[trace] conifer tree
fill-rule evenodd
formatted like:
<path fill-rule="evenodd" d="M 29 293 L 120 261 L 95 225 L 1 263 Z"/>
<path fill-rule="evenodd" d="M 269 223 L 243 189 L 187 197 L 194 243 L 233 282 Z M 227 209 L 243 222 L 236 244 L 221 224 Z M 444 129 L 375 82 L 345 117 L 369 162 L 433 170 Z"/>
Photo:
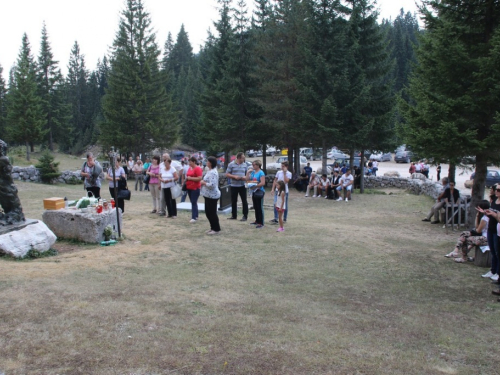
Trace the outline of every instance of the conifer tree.
<path fill-rule="evenodd" d="M 26 145 L 26 154 L 27 160 L 30 160 L 30 155 L 31 145 L 42 140 L 45 133 L 43 126 L 45 123 L 46 115 L 43 110 L 42 100 L 38 94 L 36 78 L 36 66 L 32 55 L 30 46 L 27 35 L 23 34 L 22 45 L 9 87 L 7 115 L 7 131 L 11 140 Z"/>
<path fill-rule="evenodd" d="M 69 105 L 65 102 L 63 80 L 62 75 L 58 66 L 58 62 L 54 60 L 53 54 L 48 39 L 47 29 L 44 23 L 42 30 L 40 53 L 38 59 L 38 65 L 37 80 L 39 93 L 43 104 L 43 109 L 46 114 L 46 122 L 43 128 L 47 130 L 48 144 L 49 150 L 54 151 L 54 140 L 59 141 L 65 139 L 67 144 L 67 138 L 70 131 L 69 123 L 70 113 Z"/>
<path fill-rule="evenodd" d="M 151 29 L 151 21 L 149 15 L 145 10 L 142 0 L 127 0 L 119 25 L 119 30 L 113 44 L 113 51 L 111 61 L 111 68 L 108 80 L 108 89 L 103 101 L 103 108 L 105 120 L 100 127 L 100 142 L 107 149 L 113 145 L 124 152 L 133 152 L 137 154 L 157 148 L 165 148 L 171 145 L 177 140 L 178 132 L 178 119 L 177 114 L 174 110 L 171 98 L 166 92 L 164 76 L 160 71 L 159 57 L 160 51 L 155 40 L 155 35 Z"/>
<path fill-rule="evenodd" d="M 71 51 L 68 66 L 68 74 L 66 78 L 66 96 L 71 109 L 71 114 L 70 125 L 71 131 L 69 137 L 68 143 L 65 142 L 62 146 L 63 149 L 68 150 L 72 148 L 74 153 L 78 153 L 82 151 L 85 146 L 84 134 L 91 125 L 87 120 L 87 89 L 88 71 L 86 67 L 84 55 L 81 54 L 79 45 L 76 40 Z"/>
<path fill-rule="evenodd" d="M 252 126 L 255 112 L 253 104 L 250 99 L 250 92 L 253 84 L 251 76 L 250 55 L 251 47 L 250 35 L 248 31 L 249 21 L 246 15 L 246 5 L 244 1 L 239 1 L 236 10 L 232 12 L 232 0 L 218 0 L 221 7 L 219 12 L 220 18 L 215 24 L 218 34 L 211 42 L 210 48 L 207 50 L 209 67 L 201 100 L 203 115 L 203 130 L 201 134 L 213 149 L 222 150 L 227 153 L 234 149 L 243 149 L 247 147 L 248 135 L 252 133 Z M 233 28 L 233 20 L 236 25 Z"/>
<path fill-rule="evenodd" d="M 418 65 L 412 75 L 408 92 L 411 99 L 409 103 L 399 101 L 406 123 L 400 129 L 408 144 L 412 145 L 416 151 L 437 160 L 446 159 L 453 163 L 458 162 L 463 156 L 476 155 L 476 172 L 473 186 L 471 207 L 476 206 L 483 197 L 488 162 L 498 161 L 500 148 L 500 123 L 498 115 L 498 104 L 500 100 L 500 15 L 500 2 L 481 0 L 473 2 L 462 0 L 452 0 L 432 1 L 428 0 L 420 10 L 424 16 L 426 31 L 421 38 L 417 54 Z M 472 226 L 475 214 L 471 209 L 468 223 Z"/>
<path fill-rule="evenodd" d="M 347 54 L 348 62 L 346 73 L 346 83 L 342 97 L 344 102 L 341 104 L 343 133 L 342 138 L 345 147 L 351 150 L 351 165 L 353 161 L 353 150 L 382 150 L 393 146 L 393 131 L 390 126 L 395 102 L 391 80 L 393 64 L 391 60 L 385 35 L 376 20 L 378 15 L 371 0 L 347 0 L 352 6 L 349 22 L 349 50 Z"/>

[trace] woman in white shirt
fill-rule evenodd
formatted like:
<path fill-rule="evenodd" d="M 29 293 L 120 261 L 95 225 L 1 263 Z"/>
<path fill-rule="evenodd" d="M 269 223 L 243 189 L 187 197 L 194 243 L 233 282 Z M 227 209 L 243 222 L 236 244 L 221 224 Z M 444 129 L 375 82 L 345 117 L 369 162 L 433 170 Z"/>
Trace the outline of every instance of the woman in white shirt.
<path fill-rule="evenodd" d="M 160 169 L 160 180 L 166 206 L 168 214 L 167 218 L 177 218 L 177 211 L 175 199 L 172 199 L 171 189 L 175 184 L 178 179 L 178 175 L 175 168 L 171 166 L 172 162 L 170 158 L 166 158 L 164 162 Z"/>
<path fill-rule="evenodd" d="M 451 258 L 456 258 L 454 262 L 461 263 L 466 262 L 468 253 L 474 246 L 488 246 L 487 235 L 489 217 L 481 212 L 479 211 L 476 217 L 476 223 L 474 231 L 465 231 L 461 233 L 454 250 L 445 256 Z M 486 200 L 484 200 L 479 203 L 478 207 L 483 211 L 490 208 L 490 203 Z"/>
<path fill-rule="evenodd" d="M 217 159 L 211 155 L 207 160 L 207 167 L 209 170 L 202 179 L 201 184 L 201 194 L 205 199 L 205 214 L 210 223 L 210 230 L 205 233 L 212 235 L 219 234 L 221 230 L 217 213 L 217 202 L 219 199 L 221 194 L 219 188 L 219 178 L 217 170 Z"/>

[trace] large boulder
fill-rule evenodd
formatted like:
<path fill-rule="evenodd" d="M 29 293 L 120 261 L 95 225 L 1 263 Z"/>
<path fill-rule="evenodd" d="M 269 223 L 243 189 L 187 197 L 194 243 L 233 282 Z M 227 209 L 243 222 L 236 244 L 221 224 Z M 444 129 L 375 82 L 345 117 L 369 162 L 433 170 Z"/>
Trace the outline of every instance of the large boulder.
<path fill-rule="evenodd" d="M 117 232 L 117 218 L 115 209 L 98 214 L 90 212 L 83 213 L 79 210 L 69 209 L 61 209 L 59 210 L 45 210 L 42 216 L 43 220 L 52 231 L 60 238 L 71 239 L 89 243 L 98 243 L 104 240 L 103 232 L 107 225 L 111 225 Z M 123 228 L 121 208 L 119 212 L 120 227 Z"/>
<path fill-rule="evenodd" d="M 24 258 L 30 250 L 36 250 L 40 252 L 44 252 L 50 249 L 55 242 L 57 238 L 51 230 L 42 222 L 39 221 L 33 224 L 28 225 L 18 230 L 13 230 L 7 233 L 0 235 L 0 252 L 10 255 L 17 258 Z"/>

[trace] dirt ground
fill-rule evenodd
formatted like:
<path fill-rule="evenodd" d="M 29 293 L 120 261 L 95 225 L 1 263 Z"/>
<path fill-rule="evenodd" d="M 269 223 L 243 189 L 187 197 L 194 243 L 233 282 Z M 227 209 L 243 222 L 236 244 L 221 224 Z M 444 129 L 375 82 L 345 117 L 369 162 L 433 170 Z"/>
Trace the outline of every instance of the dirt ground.
<path fill-rule="evenodd" d="M 500 361 L 492 347 L 492 339 L 500 334 L 498 319 L 500 305 L 491 294 L 493 286 L 479 275 L 488 271 L 469 264 L 458 265 L 442 256 L 452 249 L 458 234 L 421 221 L 431 203 L 431 199 L 391 188 L 390 194 L 355 194 L 351 202 L 334 202 L 319 198 L 308 198 L 291 190 L 289 217 L 283 234 L 267 223 L 261 231 L 240 221 L 229 221 L 221 214 L 222 235 L 205 236 L 208 225 L 202 213 L 197 224 L 189 224 L 190 212 L 181 212 L 177 220 L 162 218 L 152 214 L 149 193 L 132 191 L 132 200 L 126 203 L 124 226 L 125 239 L 115 246 L 105 247 L 62 241 L 56 242 L 57 256 L 28 261 L 0 260 L 0 295 L 2 318 L 0 322 L 0 374 L 326 374 L 494 374 L 500 367 Z M 29 218 L 41 219 L 43 198 L 53 196 L 79 197 L 82 193 L 81 187 L 25 184 L 18 185 L 25 212 Z M 267 192 L 265 215 L 266 222 L 273 217 Z"/>

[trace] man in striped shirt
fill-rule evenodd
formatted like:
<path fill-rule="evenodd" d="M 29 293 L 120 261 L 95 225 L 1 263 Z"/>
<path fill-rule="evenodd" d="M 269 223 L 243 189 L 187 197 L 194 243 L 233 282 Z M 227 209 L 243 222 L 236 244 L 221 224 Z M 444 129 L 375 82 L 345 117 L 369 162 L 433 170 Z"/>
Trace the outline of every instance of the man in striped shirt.
<path fill-rule="evenodd" d="M 232 220 L 237 220 L 237 206 L 238 194 L 240 195 L 242 203 L 243 209 L 243 218 L 239 221 L 246 221 L 248 214 L 247 191 L 246 193 L 245 183 L 248 166 L 245 162 L 245 158 L 244 153 L 240 152 L 236 155 L 236 159 L 229 164 L 225 174 L 227 178 L 231 179 L 231 191 L 232 211 L 232 215 L 227 219 Z"/>

